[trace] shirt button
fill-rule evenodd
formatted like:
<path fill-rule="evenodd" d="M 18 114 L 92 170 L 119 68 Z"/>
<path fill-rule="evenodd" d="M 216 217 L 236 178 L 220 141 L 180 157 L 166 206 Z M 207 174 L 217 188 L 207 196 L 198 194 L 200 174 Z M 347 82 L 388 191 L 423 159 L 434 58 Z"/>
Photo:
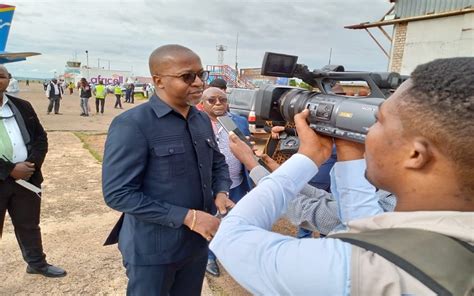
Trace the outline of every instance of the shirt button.
<path fill-rule="evenodd" d="M 206 189 L 207 187 L 206 183 L 205 185 L 204 183 L 203 188 Z"/>
<path fill-rule="evenodd" d="M 197 141 L 194 141 L 194 145 L 197 145 Z"/>
<path fill-rule="evenodd" d="M 176 225 L 172 222 L 170 222 L 169 225 L 170 227 L 174 227 Z"/>
<path fill-rule="evenodd" d="M 208 212 L 208 208 L 207 207 L 203 209 L 206 210 L 204 211 Z"/>
<path fill-rule="evenodd" d="M 199 164 L 199 168 L 202 168 L 204 166 L 201 164 Z"/>

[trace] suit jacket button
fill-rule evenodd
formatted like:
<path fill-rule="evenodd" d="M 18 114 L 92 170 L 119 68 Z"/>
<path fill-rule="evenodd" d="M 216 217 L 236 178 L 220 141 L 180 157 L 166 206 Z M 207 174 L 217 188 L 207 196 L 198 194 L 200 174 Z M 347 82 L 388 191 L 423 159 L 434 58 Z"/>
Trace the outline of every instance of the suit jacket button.
<path fill-rule="evenodd" d="M 170 222 L 169 225 L 170 227 L 174 227 L 176 225 L 172 222 Z"/>
<path fill-rule="evenodd" d="M 174 153 L 174 149 L 172 148 L 170 148 L 169 151 L 169 153 L 173 154 Z"/>

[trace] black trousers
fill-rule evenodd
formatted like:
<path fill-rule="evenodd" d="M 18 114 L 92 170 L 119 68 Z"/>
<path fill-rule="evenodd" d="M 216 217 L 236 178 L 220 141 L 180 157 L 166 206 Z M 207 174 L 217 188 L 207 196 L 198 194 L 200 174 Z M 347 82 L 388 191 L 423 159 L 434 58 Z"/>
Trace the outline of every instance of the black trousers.
<path fill-rule="evenodd" d="M 118 105 L 121 109 L 122 108 L 121 99 L 121 95 L 119 94 L 115 94 L 116 98 L 115 106 L 113 107 L 117 108 Z"/>
<path fill-rule="evenodd" d="M 156 296 L 197 296 L 201 295 L 202 286 L 207 262 L 207 254 L 201 252 L 199 256 L 188 258 L 180 262 L 160 265 L 135 265 L 124 263 L 128 279 L 127 296 L 143 295 Z"/>
<path fill-rule="evenodd" d="M 55 114 L 59 113 L 60 103 L 60 97 L 52 97 L 48 99 L 50 100 L 47 111 L 49 114 L 53 109 L 53 105 L 54 107 L 54 112 Z"/>
<path fill-rule="evenodd" d="M 103 115 L 104 112 L 105 98 L 103 99 L 96 98 L 96 102 L 95 100 L 96 106 L 96 112 L 99 113 L 99 104 L 100 106 L 100 111 Z"/>
<path fill-rule="evenodd" d="M 13 179 L 9 178 L 5 181 L 0 181 L 0 212 L 7 210 L 11 218 L 14 227 L 14 231 L 24 259 L 31 267 L 43 267 L 46 263 L 46 256 L 43 252 L 41 234 L 39 225 L 40 221 L 40 212 L 41 198 L 34 193 L 23 187 L 15 183 Z"/>

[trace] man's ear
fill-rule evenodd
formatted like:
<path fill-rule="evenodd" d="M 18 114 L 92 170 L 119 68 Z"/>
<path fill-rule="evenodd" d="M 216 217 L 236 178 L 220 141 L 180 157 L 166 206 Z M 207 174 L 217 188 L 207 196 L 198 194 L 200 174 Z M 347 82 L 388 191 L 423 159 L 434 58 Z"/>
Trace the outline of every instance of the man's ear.
<path fill-rule="evenodd" d="M 152 77 L 155 87 L 158 88 L 163 89 L 164 87 L 163 83 L 162 82 L 162 77 L 158 75 L 153 75 Z"/>
<path fill-rule="evenodd" d="M 433 158 L 432 149 L 430 142 L 423 138 L 415 138 L 412 143 L 409 159 L 405 160 L 405 167 L 411 169 L 421 169 L 427 165 Z"/>

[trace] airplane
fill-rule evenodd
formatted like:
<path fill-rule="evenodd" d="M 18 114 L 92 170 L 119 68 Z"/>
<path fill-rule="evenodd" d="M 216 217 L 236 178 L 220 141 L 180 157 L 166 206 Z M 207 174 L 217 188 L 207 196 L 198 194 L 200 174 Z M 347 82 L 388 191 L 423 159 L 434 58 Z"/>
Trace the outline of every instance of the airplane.
<path fill-rule="evenodd" d="M 13 17 L 15 6 L 8 5 L 4 4 L 0 4 L 0 64 L 15 62 L 26 60 L 27 57 L 33 56 L 40 55 L 40 53 L 32 52 L 6 52 L 5 49 Z"/>

